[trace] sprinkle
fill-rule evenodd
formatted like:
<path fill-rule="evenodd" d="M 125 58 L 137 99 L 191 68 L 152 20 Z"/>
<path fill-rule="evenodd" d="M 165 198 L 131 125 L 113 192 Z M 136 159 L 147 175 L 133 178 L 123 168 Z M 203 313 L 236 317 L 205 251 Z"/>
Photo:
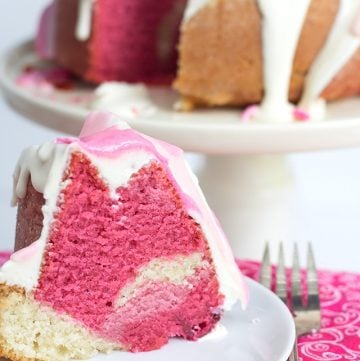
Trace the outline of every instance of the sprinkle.
<path fill-rule="evenodd" d="M 69 144 L 73 143 L 76 139 L 77 138 L 71 137 L 59 137 L 61 138 L 57 138 L 55 142 L 57 144 Z"/>
<path fill-rule="evenodd" d="M 258 112 L 259 110 L 259 106 L 257 105 L 251 105 L 247 107 L 246 107 L 241 116 L 241 120 L 244 122 L 248 122 L 254 118 Z"/>
<path fill-rule="evenodd" d="M 296 120 L 301 121 L 308 121 L 310 118 L 310 114 L 306 111 L 300 108 L 295 108 L 293 112 L 293 115 Z"/>

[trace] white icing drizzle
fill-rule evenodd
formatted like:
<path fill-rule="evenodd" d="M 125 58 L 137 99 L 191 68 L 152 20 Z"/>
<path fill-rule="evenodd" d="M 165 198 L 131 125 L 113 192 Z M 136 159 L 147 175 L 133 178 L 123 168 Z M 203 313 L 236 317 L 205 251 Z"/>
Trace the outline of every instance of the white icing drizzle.
<path fill-rule="evenodd" d="M 93 5 L 96 0 L 78 0 L 78 16 L 75 31 L 75 36 L 77 40 L 81 41 L 85 41 L 90 38 L 92 22 Z"/>
<path fill-rule="evenodd" d="M 93 110 L 103 110 L 112 112 L 119 116 L 129 119 L 135 119 L 141 117 L 147 117 L 156 113 L 157 109 L 150 97 L 148 88 L 143 84 L 131 84 L 123 82 L 106 82 L 97 87 L 95 91 L 95 96 L 89 107 Z"/>
<path fill-rule="evenodd" d="M 42 209 L 44 217 L 42 233 L 34 248 L 34 252 L 27 252 L 31 255 L 25 260 L 15 254 L 11 258 L 0 270 L 0 282 L 5 282 L 12 285 L 20 285 L 29 291 L 36 287 L 40 270 L 42 259 L 51 225 L 57 208 L 57 203 L 60 192 L 69 184 L 62 181 L 63 175 L 68 163 L 71 153 L 78 150 L 86 154 L 98 169 L 104 181 L 109 187 L 110 194 L 116 196 L 116 188 L 126 184 L 132 175 L 145 165 L 149 163 L 154 156 L 144 151 L 128 152 L 117 158 L 101 159 L 87 152 L 74 143 L 70 145 L 47 143 L 41 146 L 31 146 L 23 152 L 16 168 L 14 178 L 14 186 L 13 203 L 16 204 L 17 200 L 25 197 L 28 181 L 30 176 L 34 188 L 44 196 L 45 204 Z"/>
<path fill-rule="evenodd" d="M 31 146 L 23 151 L 14 172 L 14 185 L 12 203 L 16 206 L 18 198 L 24 198 L 26 194 L 27 186 L 29 178 L 31 175 L 32 186 L 39 192 L 45 194 L 45 189 L 56 185 L 52 181 L 54 177 L 49 177 L 50 174 L 57 169 L 62 160 L 66 147 L 66 146 L 53 143 L 46 143 L 40 146 Z M 48 183 L 52 183 L 50 187 Z"/>
<path fill-rule="evenodd" d="M 360 37 L 351 32 L 354 21 L 354 15 L 359 16 L 358 14 L 360 7 L 359 1 L 351 0 L 341 0 L 339 10 L 334 24 L 325 44 L 310 69 L 306 79 L 305 86 L 302 98 L 300 102 L 300 106 L 309 110 L 311 114 L 316 106 L 316 104 L 321 93 L 334 77 L 353 55 L 360 45 Z"/>
<path fill-rule="evenodd" d="M 298 0 L 294 1 L 284 0 L 268 1 L 270 0 L 257 0 L 263 16 L 263 26 L 262 30 L 263 46 L 263 62 L 264 66 L 263 70 L 265 94 L 261 106 L 261 108 L 257 116 L 259 120 L 279 122 L 289 121 L 293 119 L 291 106 L 288 101 L 288 94 L 293 62 L 298 42 L 310 3 L 310 0 Z"/>
<path fill-rule="evenodd" d="M 25 198 L 27 186 L 30 176 L 33 185 L 36 190 L 44 195 L 45 203 L 41 210 L 44 216 L 43 227 L 39 240 L 29 247 L 33 250 L 28 252 L 31 256 L 24 260 L 18 258 L 16 252 L 1 269 L 0 274 L 0 282 L 5 282 L 12 285 L 19 285 L 23 287 L 27 290 L 31 290 L 37 282 L 47 238 L 53 218 L 53 215 L 56 210 L 58 196 L 62 183 L 62 176 L 67 163 L 66 163 L 68 146 L 52 143 L 46 143 L 41 146 L 33 146 L 23 151 L 14 173 L 14 184 L 13 203 L 16 204 L 19 198 Z"/>
<path fill-rule="evenodd" d="M 109 187 L 110 194 L 114 199 L 118 198 L 116 190 L 119 187 L 127 184 L 131 176 L 155 158 L 153 155 L 144 151 L 138 150 L 136 151 L 130 151 L 121 155 L 115 159 L 102 157 L 100 158 L 91 154 L 87 154 L 93 164 L 98 169 L 103 180 Z"/>
<path fill-rule="evenodd" d="M 212 1 L 206 0 L 189 0 L 184 14 L 184 21 L 186 21 L 193 17 L 196 13 L 211 2 Z"/>

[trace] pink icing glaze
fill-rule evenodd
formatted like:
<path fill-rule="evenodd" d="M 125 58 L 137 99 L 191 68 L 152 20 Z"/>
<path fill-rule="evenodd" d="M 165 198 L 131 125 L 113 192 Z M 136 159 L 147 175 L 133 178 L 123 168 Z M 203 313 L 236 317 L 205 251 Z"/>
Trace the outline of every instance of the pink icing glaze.
<path fill-rule="evenodd" d="M 113 126 L 117 126 L 119 128 L 125 129 L 129 128 L 125 120 L 123 121 L 116 115 L 108 112 L 102 111 L 97 111 L 89 114 L 84 123 L 79 137 L 82 138 L 93 135 Z"/>
<path fill-rule="evenodd" d="M 31 245 L 20 250 L 11 255 L 11 260 L 15 262 L 25 262 L 30 259 L 38 253 L 39 247 L 39 241 L 36 241 L 31 244 Z"/>
<path fill-rule="evenodd" d="M 81 147 L 87 151 L 99 157 L 103 156 L 111 158 L 117 157 L 125 151 L 137 149 L 142 149 L 151 152 L 161 158 L 161 157 L 157 152 L 154 146 L 151 142 L 146 141 L 142 135 L 131 129 L 122 129 L 117 126 L 114 126 L 98 133 L 79 138 L 78 142 Z"/>
<path fill-rule="evenodd" d="M 134 130 L 128 127 L 125 121 L 121 121 L 118 116 L 108 112 L 98 111 L 90 114 L 85 121 L 79 138 L 59 138 L 55 141 L 60 144 L 70 144 L 70 142 L 76 143 L 86 151 L 99 157 L 115 158 L 125 151 L 136 149 L 142 149 L 152 153 L 160 160 L 166 164 L 168 161 L 159 154 L 154 145 L 155 140 L 151 138 L 147 138 Z M 181 150 L 164 142 L 161 142 L 162 146 L 168 147 L 172 154 L 181 154 Z M 174 148 L 178 149 L 175 152 Z"/>
<path fill-rule="evenodd" d="M 46 59 L 53 59 L 55 55 L 54 43 L 55 27 L 55 21 L 56 3 L 54 0 L 44 11 L 40 19 L 38 30 L 35 42 L 35 47 L 36 51 L 41 58 Z"/>
<path fill-rule="evenodd" d="M 168 177 L 172 180 L 188 209 L 199 211 L 198 206 L 190 196 L 184 193 L 174 177 L 169 167 L 169 157 L 177 158 L 179 163 L 178 166 L 184 168 L 183 173 L 185 176 L 188 172 L 185 168 L 185 164 L 182 158 L 183 152 L 181 149 L 167 143 L 146 136 L 128 127 L 126 123 L 111 113 L 107 112 L 99 111 L 90 114 L 85 122 L 79 138 L 59 138 L 55 141 L 60 144 L 70 144 L 70 142 L 78 144 L 84 150 L 99 157 L 115 158 L 124 152 L 141 149 L 152 154 L 162 165 L 166 169 Z M 157 149 L 156 144 L 167 153 L 167 158 Z"/>
<path fill-rule="evenodd" d="M 74 140 L 87 151 L 98 156 L 116 157 L 124 151 L 131 149 L 143 149 L 152 153 L 165 163 L 168 162 L 157 149 L 156 144 L 165 150 L 171 156 L 178 157 L 183 155 L 183 151 L 179 148 L 162 141 L 146 136 L 132 129 L 127 125 L 126 120 L 121 119 L 116 115 L 109 112 L 101 111 L 91 112 L 85 121 L 78 139 L 74 138 Z M 58 143 L 62 143 L 62 139 L 58 139 Z"/>

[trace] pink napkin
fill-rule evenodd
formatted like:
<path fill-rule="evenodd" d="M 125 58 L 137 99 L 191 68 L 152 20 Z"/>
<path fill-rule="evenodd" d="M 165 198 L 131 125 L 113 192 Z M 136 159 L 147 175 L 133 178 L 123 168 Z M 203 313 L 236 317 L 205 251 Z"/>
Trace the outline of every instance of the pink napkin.
<path fill-rule="evenodd" d="M 340 272 L 319 271 L 319 282 L 322 318 L 322 327 L 321 332 L 299 338 L 299 355 L 300 361 L 312 361 L 316 360 L 323 361 L 347 361 L 349 360 L 360 361 L 360 274 Z M 257 278 L 259 269 L 259 263 L 248 261 L 238 261 L 238 264 L 244 274 L 252 278 Z"/>
<path fill-rule="evenodd" d="M 0 266 L 8 260 L 10 256 L 10 253 L 8 252 L 0 252 Z"/>
<path fill-rule="evenodd" d="M 299 340 L 299 353 L 300 361 L 347 361 L 351 360 L 356 361 L 360 361 L 360 274 L 340 272 L 320 271 L 319 278 L 322 318 L 322 331 L 315 334 L 302 337 Z M 259 263 L 250 261 L 238 261 L 238 264 L 244 274 L 252 278 L 258 278 Z M 9 257 L 11 253 L 0 252 L 0 265 L 4 263 Z"/>

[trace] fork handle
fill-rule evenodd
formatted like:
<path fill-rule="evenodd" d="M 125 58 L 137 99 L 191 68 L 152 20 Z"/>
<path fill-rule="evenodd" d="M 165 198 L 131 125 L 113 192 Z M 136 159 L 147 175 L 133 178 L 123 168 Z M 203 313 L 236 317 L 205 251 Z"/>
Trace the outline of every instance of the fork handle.
<path fill-rule="evenodd" d="M 296 337 L 292 352 L 291 353 L 288 359 L 288 361 L 299 361 L 298 352 L 297 338 Z"/>

